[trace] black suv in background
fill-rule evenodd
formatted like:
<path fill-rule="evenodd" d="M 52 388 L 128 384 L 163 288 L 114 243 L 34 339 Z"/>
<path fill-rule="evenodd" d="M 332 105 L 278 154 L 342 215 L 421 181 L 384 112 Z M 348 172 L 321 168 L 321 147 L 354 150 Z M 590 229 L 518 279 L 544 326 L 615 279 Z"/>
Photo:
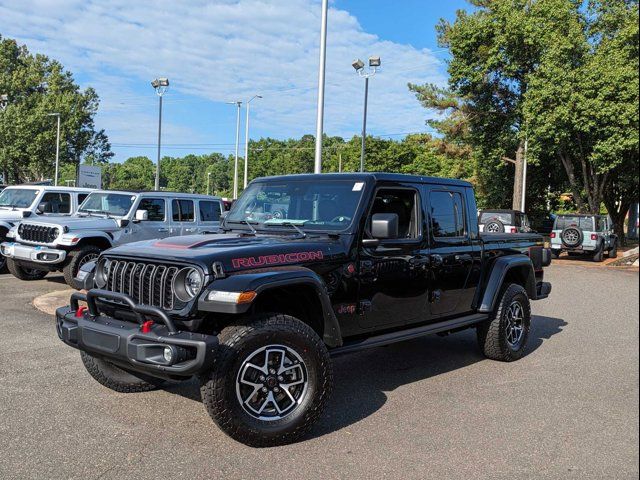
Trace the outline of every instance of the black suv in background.
<path fill-rule="evenodd" d="M 184 236 L 126 244 L 103 252 L 97 261 L 83 268 L 79 277 L 89 292 L 73 294 L 70 306 L 58 309 L 56 316 L 57 335 L 68 345 L 79 349 L 85 368 L 100 383 L 118 392 L 136 392 L 154 389 L 164 382 L 199 377 L 203 402 L 213 420 L 230 436 L 252 446 L 270 446 L 294 441 L 310 429 L 323 412 L 333 384 L 331 357 L 435 333 L 444 334 L 474 327 L 482 353 L 493 360 L 514 361 L 525 355 L 532 316 L 530 301 L 548 297 L 552 286 L 544 280 L 543 268 L 550 263 L 550 251 L 544 248 L 542 236 L 534 234 L 480 235 L 473 186 L 461 180 L 370 173 L 283 176 L 253 180 L 225 217 L 219 234 Z M 273 215 L 273 205 L 278 205 L 281 215 Z"/>

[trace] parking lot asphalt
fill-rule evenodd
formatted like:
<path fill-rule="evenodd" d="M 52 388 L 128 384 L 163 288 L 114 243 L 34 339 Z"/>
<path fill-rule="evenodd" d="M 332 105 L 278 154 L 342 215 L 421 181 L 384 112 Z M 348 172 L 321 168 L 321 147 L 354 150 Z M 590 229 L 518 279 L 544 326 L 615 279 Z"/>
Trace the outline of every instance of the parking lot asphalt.
<path fill-rule="evenodd" d="M 198 386 L 193 382 L 150 393 L 118 394 L 99 385 L 83 369 L 78 352 L 57 340 L 52 317 L 35 310 L 31 303 L 35 296 L 66 287 L 59 276 L 28 284 L 0 274 L 0 479 L 34 478 L 139 479 L 151 478 L 228 479 L 271 478 L 285 479 L 562 478 L 638 478 L 638 271 L 565 265 L 549 267 L 547 277 L 554 285 L 551 298 L 533 304 L 534 320 L 527 355 L 520 361 L 508 364 L 483 359 L 476 345 L 475 333 L 469 330 L 444 337 L 433 336 L 342 357 L 335 360 L 335 390 L 329 406 L 310 436 L 297 444 L 269 449 L 252 449 L 229 439 L 211 422 L 199 400 Z"/>

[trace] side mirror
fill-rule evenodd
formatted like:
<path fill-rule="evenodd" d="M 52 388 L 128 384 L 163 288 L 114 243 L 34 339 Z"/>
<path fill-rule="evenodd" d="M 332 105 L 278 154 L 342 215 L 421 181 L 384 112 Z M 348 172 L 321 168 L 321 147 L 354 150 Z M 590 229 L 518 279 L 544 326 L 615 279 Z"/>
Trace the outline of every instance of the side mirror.
<path fill-rule="evenodd" d="M 47 202 L 40 202 L 37 208 L 37 212 L 40 214 L 47 213 L 52 213 L 51 203 Z"/>
<path fill-rule="evenodd" d="M 135 216 L 135 220 L 136 222 L 147 221 L 148 219 L 148 211 L 146 210 L 136 210 Z"/>
<path fill-rule="evenodd" d="M 372 216 L 371 229 L 371 234 L 374 239 L 394 239 L 398 238 L 398 232 L 399 216 L 394 213 L 379 213 Z"/>

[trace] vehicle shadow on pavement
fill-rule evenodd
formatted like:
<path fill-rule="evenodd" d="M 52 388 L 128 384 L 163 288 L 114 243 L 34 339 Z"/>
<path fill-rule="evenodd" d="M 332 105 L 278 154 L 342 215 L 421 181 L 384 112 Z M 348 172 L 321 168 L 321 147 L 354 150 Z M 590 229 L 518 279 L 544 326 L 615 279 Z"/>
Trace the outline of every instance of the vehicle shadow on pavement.
<path fill-rule="evenodd" d="M 387 397 L 386 393 L 404 385 L 429 379 L 486 360 L 479 350 L 474 329 L 470 329 L 444 337 L 433 335 L 417 339 L 363 351 L 334 359 L 334 392 L 321 419 L 311 432 L 307 439 L 319 437 L 345 428 L 375 413 L 386 403 Z M 534 315 L 526 355 L 528 355 L 540 347 L 544 341 L 561 332 L 566 323 L 563 319 Z M 195 401 L 201 402 L 198 380 L 166 386 L 165 390 Z"/>
<path fill-rule="evenodd" d="M 387 399 L 386 393 L 404 385 L 429 379 L 486 360 L 479 350 L 474 329 L 470 329 L 445 337 L 429 336 L 414 340 L 395 344 L 336 359 L 334 366 L 334 392 L 323 416 L 311 433 L 310 438 L 319 437 L 347 427 L 373 414 L 385 404 Z M 567 323 L 561 319 L 534 315 L 526 356 L 540 347 L 544 341 L 561 332 Z"/>

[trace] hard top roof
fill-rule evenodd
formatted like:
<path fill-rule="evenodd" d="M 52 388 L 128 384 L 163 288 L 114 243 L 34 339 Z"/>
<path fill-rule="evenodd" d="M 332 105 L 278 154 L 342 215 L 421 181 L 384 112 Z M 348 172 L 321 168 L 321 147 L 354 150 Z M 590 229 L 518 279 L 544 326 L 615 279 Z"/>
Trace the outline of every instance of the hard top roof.
<path fill-rule="evenodd" d="M 262 177 L 255 179 L 251 182 L 259 182 L 264 180 L 289 181 L 302 181 L 307 180 L 312 181 L 316 181 L 320 178 L 330 180 L 334 180 L 367 181 L 365 180 L 396 182 L 421 183 L 428 183 L 467 187 L 473 186 L 468 182 L 463 180 L 424 176 L 379 172 L 372 172 L 354 173 L 350 172 L 348 173 L 299 174 Z"/>
<path fill-rule="evenodd" d="M 185 193 L 160 190 L 162 191 L 144 190 L 92 190 L 96 193 L 106 193 L 123 194 L 153 196 L 167 198 L 186 197 L 194 199 L 221 200 L 221 197 L 202 194 Z"/>
<path fill-rule="evenodd" d="M 34 184 L 22 184 L 20 185 L 15 185 L 7 186 L 6 189 L 16 189 L 43 190 L 57 192 L 90 192 L 95 191 L 95 189 L 87 188 L 76 187 L 60 186 L 40 185 Z"/>

